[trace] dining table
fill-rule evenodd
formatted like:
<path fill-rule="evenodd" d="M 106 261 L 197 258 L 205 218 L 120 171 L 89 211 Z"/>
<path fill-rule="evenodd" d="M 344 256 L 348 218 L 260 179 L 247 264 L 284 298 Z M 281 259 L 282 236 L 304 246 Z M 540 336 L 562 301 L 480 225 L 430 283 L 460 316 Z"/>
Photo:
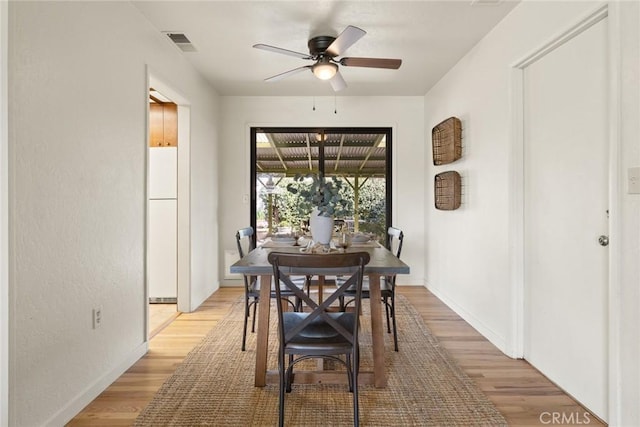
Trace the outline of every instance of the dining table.
<path fill-rule="evenodd" d="M 351 244 L 345 251 L 350 252 L 364 251 L 369 253 L 370 259 L 364 272 L 369 278 L 370 319 L 371 323 L 373 371 L 361 370 L 358 377 L 360 384 L 369 384 L 381 389 L 387 386 L 387 378 L 385 368 L 384 328 L 380 284 L 381 277 L 410 273 L 410 267 L 402 261 L 386 248 L 375 241 Z M 260 290 L 256 346 L 255 373 L 254 381 L 256 388 L 278 382 L 278 370 L 269 370 L 267 364 L 271 299 L 270 294 L 273 271 L 272 266 L 268 261 L 268 254 L 274 251 L 292 253 L 304 251 L 304 246 L 269 241 L 246 254 L 247 255 L 230 266 L 230 272 L 260 277 Z M 319 369 L 315 371 L 299 371 L 294 378 L 294 383 L 344 383 L 346 379 L 329 370 Z"/>

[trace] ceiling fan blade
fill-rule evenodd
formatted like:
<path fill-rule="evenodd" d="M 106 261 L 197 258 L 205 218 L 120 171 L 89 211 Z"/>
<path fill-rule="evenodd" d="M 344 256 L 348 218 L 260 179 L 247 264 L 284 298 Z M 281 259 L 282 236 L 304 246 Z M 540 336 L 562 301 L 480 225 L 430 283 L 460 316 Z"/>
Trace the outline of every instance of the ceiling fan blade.
<path fill-rule="evenodd" d="M 347 85 L 344 79 L 339 71 L 337 71 L 333 78 L 332 77 L 329 81 L 332 87 L 335 92 L 341 91 L 347 87 Z"/>
<path fill-rule="evenodd" d="M 289 50 L 269 45 L 263 44 L 256 44 L 252 46 L 255 47 L 254 48 L 272 52 L 292 56 L 297 57 L 303 59 L 312 59 L 312 57 L 307 54 Z"/>
<path fill-rule="evenodd" d="M 399 59 L 377 58 L 364 58 L 354 57 L 350 58 L 348 57 L 340 59 L 340 64 L 344 66 L 367 67 L 374 68 L 397 69 L 401 66 L 403 60 Z"/>
<path fill-rule="evenodd" d="M 366 34 L 366 31 L 354 26 L 347 26 L 343 31 L 329 46 L 325 51 L 328 54 L 333 57 L 342 55 L 346 50 Z"/>
<path fill-rule="evenodd" d="M 310 65 L 306 66 L 304 66 L 293 69 L 273 76 L 265 79 L 265 82 L 271 82 L 278 81 L 285 78 L 290 76 L 291 75 L 298 73 L 307 69 L 311 69 L 313 67 Z"/>

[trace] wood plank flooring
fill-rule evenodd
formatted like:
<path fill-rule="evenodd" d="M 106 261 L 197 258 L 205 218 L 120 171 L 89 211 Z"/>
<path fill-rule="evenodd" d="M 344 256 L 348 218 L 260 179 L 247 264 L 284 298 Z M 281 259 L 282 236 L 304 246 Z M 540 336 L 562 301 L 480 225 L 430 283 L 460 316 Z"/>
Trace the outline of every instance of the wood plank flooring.
<path fill-rule="evenodd" d="M 177 304 L 163 304 L 154 303 L 149 305 L 149 321 L 148 325 L 149 329 L 149 338 L 151 339 L 168 325 L 176 319 L 180 314 L 177 310 Z"/>
<path fill-rule="evenodd" d="M 526 362 L 508 358 L 427 290 L 421 287 L 399 287 L 398 292 L 407 297 L 421 315 L 431 330 L 467 373 L 496 406 L 512 426 L 538 426 L 551 424 L 553 414 L 573 420 L 575 424 L 604 425 L 589 413 L 589 424 L 584 417 L 586 410 Z M 165 380 L 175 369 L 186 355 L 229 310 L 231 302 L 236 300 L 242 293 L 242 288 L 222 288 L 215 293 L 195 312 L 182 314 L 151 339 L 149 352 L 73 419 L 67 426 L 130 426 L 139 413 L 152 398 Z"/>
<path fill-rule="evenodd" d="M 584 408 L 524 360 L 515 360 L 506 356 L 455 313 L 426 289 L 419 287 L 398 287 L 398 292 L 407 297 L 421 315 L 428 327 L 464 370 L 495 405 L 512 426 L 530 426 L 551 425 L 554 416 L 559 420 L 574 420 L 563 425 L 581 425 L 588 424 L 594 426 L 604 425 Z"/>

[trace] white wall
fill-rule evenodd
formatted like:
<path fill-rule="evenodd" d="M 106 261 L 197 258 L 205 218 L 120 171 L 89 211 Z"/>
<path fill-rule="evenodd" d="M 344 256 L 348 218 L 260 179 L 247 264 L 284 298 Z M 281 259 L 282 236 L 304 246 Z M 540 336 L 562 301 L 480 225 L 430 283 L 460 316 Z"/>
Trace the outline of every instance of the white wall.
<path fill-rule="evenodd" d="M 451 165 L 435 167 L 427 149 L 425 185 L 430 187 L 435 173 L 450 169 L 459 170 L 463 176 L 464 193 L 462 209 L 452 212 L 441 212 L 434 209 L 432 192 L 427 191 L 425 228 L 426 232 L 425 264 L 427 286 L 502 350 L 510 354 L 516 343 L 511 341 L 512 305 L 509 244 L 510 178 L 510 67 L 596 9 L 602 2 L 548 2 L 526 1 L 518 6 L 436 84 L 425 96 L 425 134 L 441 120 L 453 115 L 459 117 L 463 124 L 463 159 Z M 621 344 L 613 353 L 621 357 L 619 363 L 623 374 L 612 377 L 614 389 L 620 387 L 622 415 L 616 419 L 615 408 L 611 411 L 613 424 L 638 425 L 640 421 L 637 405 L 640 389 L 638 332 L 639 280 L 640 204 L 637 196 L 626 195 L 626 189 L 620 189 L 620 204 L 611 209 L 621 209 L 620 252 L 624 258 L 620 262 L 622 301 L 620 323 Z M 620 173 L 626 177 L 626 167 L 640 165 L 638 117 L 638 2 L 620 2 L 615 5 L 622 9 L 621 39 L 623 60 L 621 120 L 622 124 Z"/>
<path fill-rule="evenodd" d="M 7 63 L 8 53 L 8 2 L 0 2 L 0 426 L 8 426 L 8 401 L 9 349 L 9 317 L 8 250 L 8 110 L 8 97 L 7 93 L 8 69 Z"/>
<path fill-rule="evenodd" d="M 191 310 L 194 310 L 219 287 L 220 279 L 223 275 L 218 264 L 214 261 L 224 254 L 218 248 L 219 230 L 224 230 L 219 221 L 219 210 L 225 206 L 219 198 L 219 188 L 225 183 L 216 165 L 224 148 L 220 146 L 219 137 L 222 130 L 222 122 L 220 116 L 219 98 L 206 90 L 193 92 L 193 96 L 206 103 L 208 108 L 204 108 L 200 105 L 192 104 L 191 113 L 191 162 L 190 191 L 191 210 L 190 214 L 191 240 L 190 292 Z"/>
<path fill-rule="evenodd" d="M 217 184 L 216 167 L 217 95 L 188 64 L 182 53 L 154 28 L 127 2 L 10 2 L 9 7 L 9 71 L 10 229 L 10 424 L 15 426 L 62 425 L 146 351 L 145 320 L 145 233 L 147 66 L 189 101 L 191 109 L 192 237 L 192 308 L 217 288 L 218 268 L 208 260 L 217 258 L 216 240 Z M 92 308 L 102 306 L 103 325 L 92 331 Z"/>
<path fill-rule="evenodd" d="M 411 267 L 411 274 L 398 276 L 398 284 L 424 285 L 424 268 L 422 258 L 424 247 L 424 190 L 422 177 L 425 141 L 423 127 L 423 97 L 337 97 L 337 114 L 334 114 L 334 97 L 315 97 L 316 111 L 312 111 L 313 97 L 222 97 L 220 174 L 224 177 L 224 184 L 220 190 L 221 217 L 220 224 L 225 233 L 220 239 L 222 246 L 219 252 L 218 265 L 224 268 L 223 249 L 235 250 L 235 230 L 249 225 L 250 207 L 242 202 L 242 194 L 249 194 L 250 184 L 250 168 L 249 130 L 251 126 L 300 126 L 352 127 L 376 126 L 393 128 L 392 166 L 393 194 L 393 225 L 403 229 L 405 233 L 402 259 Z M 220 279 L 225 274 L 221 270 Z"/>
<path fill-rule="evenodd" d="M 433 209 L 433 191 L 427 192 L 425 225 L 427 245 L 425 258 L 427 287 L 453 307 L 501 349 L 506 350 L 510 321 L 511 298 L 509 280 L 509 170 L 510 140 L 509 135 L 510 65 L 571 23 L 575 16 L 585 10 L 585 5 L 577 2 L 550 4 L 544 1 L 520 4 L 425 95 L 425 132 L 429 135 L 433 126 L 449 116 L 461 118 L 463 130 L 463 158 L 453 164 L 433 167 L 431 152 L 427 150 L 425 183 L 431 185 L 435 173 L 451 169 L 459 171 L 463 178 L 463 205 L 457 211 L 440 211 Z"/>

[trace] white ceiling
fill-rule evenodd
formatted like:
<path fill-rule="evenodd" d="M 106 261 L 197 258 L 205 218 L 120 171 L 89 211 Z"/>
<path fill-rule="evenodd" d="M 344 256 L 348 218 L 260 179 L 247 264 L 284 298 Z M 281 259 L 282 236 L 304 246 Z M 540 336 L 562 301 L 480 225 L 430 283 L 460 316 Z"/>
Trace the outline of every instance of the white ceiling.
<path fill-rule="evenodd" d="M 348 85 L 338 96 L 377 95 L 423 95 L 517 4 L 516 0 L 369 1 L 164 1 L 144 0 L 132 2 L 160 32 L 184 32 L 198 51 L 182 53 L 211 83 L 220 94 L 264 96 L 287 95 L 334 95 L 329 83 L 317 80 L 309 70 L 277 82 L 265 83 L 264 78 L 313 62 L 252 48 L 258 42 L 307 54 L 307 39 L 319 35 L 337 36 L 348 24 L 364 29 L 368 33 L 350 48 L 343 56 L 401 58 L 403 62 L 399 70 L 346 67 L 339 68 Z"/>

